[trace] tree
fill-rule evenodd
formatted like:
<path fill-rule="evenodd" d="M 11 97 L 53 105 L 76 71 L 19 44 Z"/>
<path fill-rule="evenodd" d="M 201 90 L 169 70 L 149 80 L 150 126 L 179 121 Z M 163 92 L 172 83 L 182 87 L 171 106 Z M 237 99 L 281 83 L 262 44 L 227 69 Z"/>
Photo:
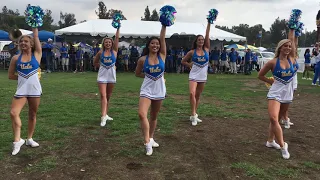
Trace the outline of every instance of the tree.
<path fill-rule="evenodd" d="M 97 16 L 98 16 L 99 19 L 112 19 L 114 15 L 114 14 L 119 13 L 121 14 L 123 20 L 126 20 L 126 18 L 123 14 L 121 10 L 113 9 L 111 9 L 107 10 L 107 8 L 105 4 L 103 3 L 105 2 L 100 1 L 98 4 L 98 11 L 95 11 Z"/>
<path fill-rule="evenodd" d="M 43 27 L 42 25 L 41 29 L 49 31 L 52 31 L 52 24 L 54 20 L 53 19 L 52 15 L 52 11 L 48 9 L 46 9 L 45 12 L 43 19 Z"/>
<path fill-rule="evenodd" d="M 127 20 L 125 16 L 123 14 L 121 10 L 111 9 L 109 10 L 108 11 L 108 18 L 106 19 L 113 19 L 113 17 L 116 13 L 120 13 L 122 17 L 123 20 Z"/>
<path fill-rule="evenodd" d="M 144 21 L 150 21 L 151 17 L 149 8 L 148 5 L 145 9 L 144 16 L 144 18 L 141 17 L 141 20 Z"/>
<path fill-rule="evenodd" d="M 99 19 L 108 19 L 109 15 L 108 14 L 107 8 L 103 1 L 99 1 L 98 6 L 98 11 L 99 12 L 95 11 L 97 16 L 98 16 Z"/>
<path fill-rule="evenodd" d="M 286 24 L 286 23 L 285 19 L 280 20 L 279 17 L 278 17 L 271 26 L 270 28 L 271 42 L 273 43 L 277 43 L 283 39 L 287 38 L 288 28 Z"/>
<path fill-rule="evenodd" d="M 71 13 L 67 13 L 63 14 L 63 12 L 60 12 L 60 21 L 58 23 L 60 28 L 63 28 L 71 26 L 76 24 L 76 22 L 75 15 Z"/>
<path fill-rule="evenodd" d="M 156 10 L 155 8 L 152 12 L 152 15 L 150 17 L 150 21 L 159 21 L 159 15 Z"/>

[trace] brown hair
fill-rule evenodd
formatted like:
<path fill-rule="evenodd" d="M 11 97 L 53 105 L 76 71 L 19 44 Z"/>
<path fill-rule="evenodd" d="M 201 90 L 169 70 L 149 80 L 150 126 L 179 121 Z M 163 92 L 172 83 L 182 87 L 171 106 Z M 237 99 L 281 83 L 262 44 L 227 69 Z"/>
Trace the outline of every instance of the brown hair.
<path fill-rule="evenodd" d="M 197 47 L 197 41 L 199 37 L 203 37 L 204 39 L 203 35 L 197 35 L 193 43 L 193 45 L 192 49 L 196 49 Z M 204 46 L 201 48 L 204 49 Z"/>

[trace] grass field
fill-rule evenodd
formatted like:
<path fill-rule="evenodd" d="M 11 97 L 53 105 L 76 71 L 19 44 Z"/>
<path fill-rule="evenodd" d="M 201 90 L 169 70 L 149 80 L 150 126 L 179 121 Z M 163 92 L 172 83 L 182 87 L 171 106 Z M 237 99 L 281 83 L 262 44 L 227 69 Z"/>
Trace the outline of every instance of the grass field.
<path fill-rule="evenodd" d="M 265 99 L 267 91 L 263 83 L 258 81 L 255 74 L 250 76 L 238 75 L 210 75 L 201 99 L 201 103 L 198 113 L 204 122 L 196 127 L 191 127 L 189 120 L 188 79 L 188 74 L 165 74 L 168 96 L 164 101 L 159 116 L 159 121 L 155 138 L 160 143 L 160 147 L 154 150 L 154 154 L 150 157 L 145 156 L 142 136 L 137 112 L 139 97 L 139 90 L 143 79 L 135 77 L 133 73 L 118 73 L 116 86 L 113 93 L 109 110 L 109 115 L 115 119 L 104 128 L 100 128 L 100 107 L 98 90 L 96 82 L 96 73 L 59 73 L 43 74 L 41 81 L 43 92 L 37 118 L 37 125 L 34 138 L 41 146 L 34 149 L 23 146 L 18 156 L 11 156 L 11 146 L 13 137 L 9 112 L 12 98 L 16 89 L 16 81 L 7 80 L 7 72 L 0 70 L 0 137 L 0 166 L 1 172 L 0 179 L 158 179 L 308 179 L 320 179 L 320 153 L 319 117 L 316 112 L 319 111 L 320 87 L 310 87 L 311 81 L 299 80 L 299 89 L 296 94 L 296 98 L 290 110 L 290 118 L 295 122 L 295 126 L 289 130 L 284 131 L 285 137 L 289 143 L 289 150 L 292 155 L 291 159 L 286 161 L 281 158 L 280 152 L 269 150 L 264 147 L 268 122 Z M 21 114 L 22 124 L 22 138 L 26 138 L 27 126 L 27 105 Z"/>

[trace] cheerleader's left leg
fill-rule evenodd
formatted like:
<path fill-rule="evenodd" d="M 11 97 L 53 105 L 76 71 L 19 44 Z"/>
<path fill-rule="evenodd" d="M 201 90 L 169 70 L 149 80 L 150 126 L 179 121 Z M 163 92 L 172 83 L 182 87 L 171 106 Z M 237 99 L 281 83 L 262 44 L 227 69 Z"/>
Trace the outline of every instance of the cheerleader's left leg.
<path fill-rule="evenodd" d="M 29 118 L 28 123 L 28 135 L 26 143 L 26 145 L 28 145 L 32 147 L 37 147 L 40 145 L 32 139 L 35 130 L 36 122 L 36 117 L 38 109 L 40 102 L 40 97 L 29 97 L 28 99 L 29 111 L 29 115 L 28 113 Z"/>

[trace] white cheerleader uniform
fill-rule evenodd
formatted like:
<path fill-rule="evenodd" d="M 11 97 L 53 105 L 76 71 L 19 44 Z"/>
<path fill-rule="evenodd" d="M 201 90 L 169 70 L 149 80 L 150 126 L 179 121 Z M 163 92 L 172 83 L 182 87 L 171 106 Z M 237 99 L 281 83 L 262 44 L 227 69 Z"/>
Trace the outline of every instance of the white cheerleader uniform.
<path fill-rule="evenodd" d="M 143 70 L 145 74 L 144 80 L 141 87 L 140 92 L 140 97 L 144 97 L 153 100 L 161 100 L 165 99 L 166 92 L 166 88 L 164 79 L 163 75 L 164 75 L 165 68 L 165 64 L 164 62 L 158 54 L 158 58 L 159 64 L 153 65 L 149 65 L 148 60 L 148 55 L 147 55 L 144 63 Z"/>
<path fill-rule="evenodd" d="M 116 72 L 115 68 L 116 58 L 114 55 L 113 50 L 111 50 L 111 56 L 104 56 L 104 50 L 102 54 L 101 53 L 100 62 L 100 67 L 98 73 L 97 82 L 100 83 L 106 84 L 107 83 L 116 83 Z"/>
<path fill-rule="evenodd" d="M 208 65 L 209 61 L 209 57 L 208 53 L 204 50 L 204 56 L 198 56 L 196 53 L 196 48 L 192 57 L 192 61 L 193 63 L 192 68 L 189 74 L 189 81 L 201 82 L 205 82 L 207 81 Z"/>
<path fill-rule="evenodd" d="M 29 62 L 23 62 L 21 61 L 22 57 L 22 53 L 18 59 L 16 63 L 16 68 L 18 75 L 18 81 L 17 90 L 14 96 L 14 97 L 18 98 L 25 97 L 40 97 L 42 93 L 42 89 L 38 75 L 39 63 L 36 59 L 33 53 Z"/>
<path fill-rule="evenodd" d="M 296 74 L 296 72 L 294 68 L 294 66 L 290 60 L 289 58 L 288 61 L 291 66 L 287 69 L 282 69 L 280 65 L 280 61 L 278 57 L 273 73 L 274 81 L 274 82 L 269 90 L 267 97 L 270 100 L 276 100 L 281 103 L 291 103 L 293 99 L 294 87 L 293 80 Z"/>

